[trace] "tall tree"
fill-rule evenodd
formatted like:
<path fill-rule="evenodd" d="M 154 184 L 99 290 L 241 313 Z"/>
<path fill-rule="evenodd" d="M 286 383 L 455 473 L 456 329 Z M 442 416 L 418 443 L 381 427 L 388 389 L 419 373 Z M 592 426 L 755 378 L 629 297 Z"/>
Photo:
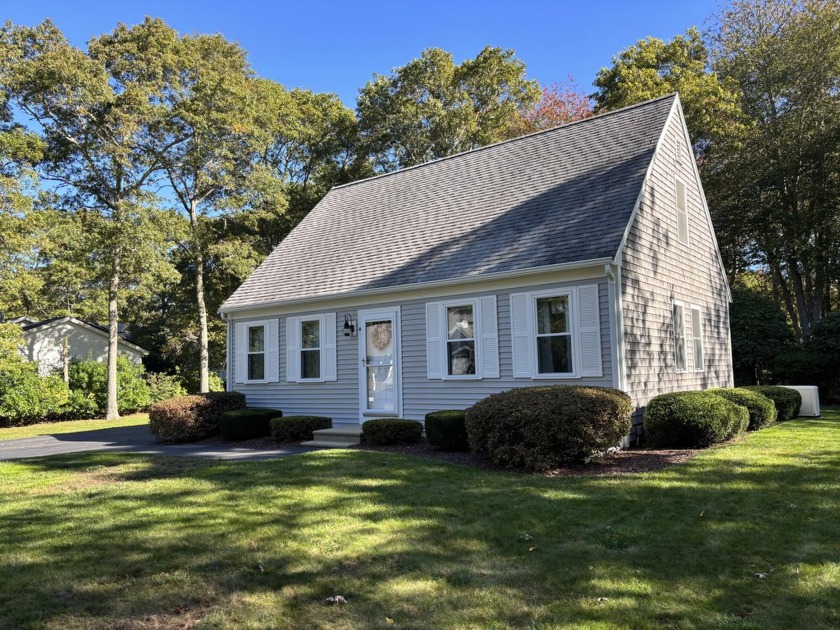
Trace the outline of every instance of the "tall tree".
<path fill-rule="evenodd" d="M 590 97 L 582 92 L 576 85 L 570 76 L 565 82 L 557 82 L 549 86 L 543 87 L 540 100 L 532 109 L 521 112 L 522 116 L 522 126 L 521 133 L 529 133 L 562 125 L 587 118 L 593 115 L 594 110 Z"/>
<path fill-rule="evenodd" d="M 438 48 L 426 49 L 420 57 L 393 71 L 390 76 L 377 76 L 360 90 L 357 106 L 362 142 L 381 170 L 387 171 L 410 166 L 515 136 L 520 130 L 521 112 L 531 109 L 541 97 L 537 82 L 525 79 L 525 66 L 512 51 L 487 46 L 475 58 L 456 65 L 451 54 Z"/>
<path fill-rule="evenodd" d="M 739 86 L 744 110 L 752 123 L 741 150 L 731 151 L 724 157 L 730 194 L 719 210 L 738 218 L 754 262 L 767 267 L 800 340 L 807 338 L 813 327 L 831 307 L 832 281 L 836 290 L 840 273 L 840 109 L 840 5 L 829 0 L 738 0 L 720 13 L 710 35 L 714 56 L 714 66 L 720 75 Z"/>
<path fill-rule="evenodd" d="M 40 163 L 42 177 L 53 182 L 72 205 L 91 214 L 90 226 L 97 239 L 97 248 L 91 255 L 107 280 L 109 335 L 107 418 L 118 418 L 116 369 L 118 349 L 119 299 L 122 283 L 134 281 L 158 261 L 166 248 L 166 221 L 156 213 L 156 200 L 146 188 L 162 167 L 162 157 L 175 141 L 160 131 L 171 122 L 166 99 L 179 75 L 172 66 L 177 37 L 162 21 L 147 18 L 142 24 L 130 28 L 120 24 L 112 33 L 91 39 L 85 52 L 71 45 L 49 20 L 33 28 L 5 24 L 0 35 L 1 58 L 0 82 L 8 99 L 22 114 L 28 116 L 46 143 L 45 159 Z"/>

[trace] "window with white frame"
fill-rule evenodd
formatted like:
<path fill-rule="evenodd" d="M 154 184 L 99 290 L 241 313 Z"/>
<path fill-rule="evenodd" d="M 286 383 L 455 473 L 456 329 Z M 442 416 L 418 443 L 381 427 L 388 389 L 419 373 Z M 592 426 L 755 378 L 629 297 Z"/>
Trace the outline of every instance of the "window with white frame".
<path fill-rule="evenodd" d="M 684 305 L 679 302 L 673 302 L 673 321 L 675 341 L 675 363 L 677 372 L 685 372 L 687 368 L 685 328 L 684 309 Z"/>
<path fill-rule="evenodd" d="M 704 371 L 704 353 L 702 328 L 702 312 L 700 306 L 692 306 L 691 311 L 691 317 L 693 346 L 694 368 L 695 371 Z"/>
<path fill-rule="evenodd" d="M 310 379 L 315 380 L 321 378 L 321 318 L 315 319 L 302 319 L 300 322 L 300 374 L 301 380 L 306 380 Z"/>
<path fill-rule="evenodd" d="M 689 240 L 689 230 L 686 186 L 684 182 L 676 178 L 676 198 L 677 220 L 677 235 L 678 241 L 684 244 L 688 244 Z"/>
<path fill-rule="evenodd" d="M 573 355 L 573 340 L 571 306 L 571 294 L 561 294 L 556 296 L 544 297 L 535 297 L 534 310 L 536 318 L 535 337 L 536 343 L 537 373 L 541 375 L 561 375 L 573 374 L 575 370 Z"/>
<path fill-rule="evenodd" d="M 475 310 L 473 302 L 460 305 L 446 305 L 446 348 L 447 376 L 476 376 L 476 341 Z"/>
<path fill-rule="evenodd" d="M 265 324 L 247 325 L 247 381 L 261 381 L 265 379 L 265 352 L 266 348 L 265 339 Z"/>

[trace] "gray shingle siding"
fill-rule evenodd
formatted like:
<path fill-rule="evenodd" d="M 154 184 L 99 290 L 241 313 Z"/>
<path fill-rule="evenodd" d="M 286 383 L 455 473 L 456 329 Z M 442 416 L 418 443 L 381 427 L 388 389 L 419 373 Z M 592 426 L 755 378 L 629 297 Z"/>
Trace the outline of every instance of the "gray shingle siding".
<path fill-rule="evenodd" d="M 641 408 L 654 396 L 668 391 L 732 386 L 732 367 L 729 343 L 729 306 L 726 280 L 720 265 L 712 233 L 692 166 L 693 157 L 685 143 L 680 118 L 675 114 L 670 122 L 654 162 L 637 215 L 631 227 L 623 256 L 622 283 L 622 303 L 627 390 Z M 677 373 L 675 364 L 672 304 L 675 299 L 685 304 L 687 372 Z M 702 307 L 705 371 L 694 372 L 690 309 L 693 304 Z M 677 241 L 676 176 L 686 184 L 689 225 L 689 246 Z M 675 159 L 679 146 L 682 160 Z"/>
<path fill-rule="evenodd" d="M 426 412 L 443 409 L 464 408 L 493 393 L 514 387 L 542 385 L 554 383 L 601 385 L 610 386 L 614 383 L 611 356 L 610 316 L 606 281 L 602 279 L 529 286 L 512 290 L 476 292 L 457 296 L 465 299 L 487 295 L 497 295 L 498 327 L 501 377 L 494 379 L 446 381 L 427 379 L 425 304 L 438 298 L 373 303 L 363 308 L 401 307 L 403 417 L 422 420 Z M 358 308 L 336 310 L 313 309 L 276 316 L 280 324 L 280 382 L 268 384 L 231 384 L 232 390 L 244 392 L 249 406 L 263 406 L 281 409 L 284 414 L 313 414 L 330 416 L 337 422 L 359 422 L 359 377 L 358 338 L 343 336 L 343 313 L 348 312 L 356 319 Z M 513 379 L 512 372 L 510 294 L 516 292 L 568 287 L 596 283 L 599 287 L 603 377 L 585 379 L 549 380 Z M 316 314 L 324 312 L 337 312 L 337 381 L 321 383 L 287 383 L 286 378 L 284 346 L 286 317 L 304 314 Z M 231 374 L 235 373 L 235 335 L 231 335 Z M 237 319 L 236 322 L 271 319 L 262 317 Z"/>

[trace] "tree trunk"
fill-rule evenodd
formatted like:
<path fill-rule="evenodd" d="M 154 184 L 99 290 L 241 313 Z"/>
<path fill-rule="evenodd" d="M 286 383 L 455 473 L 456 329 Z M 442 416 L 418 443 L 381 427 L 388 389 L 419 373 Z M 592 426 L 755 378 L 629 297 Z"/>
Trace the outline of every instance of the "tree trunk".
<path fill-rule="evenodd" d="M 111 277 L 109 282 L 108 303 L 109 335 L 108 361 L 107 372 L 107 395 L 106 420 L 114 420 L 119 418 L 117 398 L 117 364 L 119 335 L 118 326 L 119 322 L 118 314 L 119 265 L 118 259 L 113 265 Z"/>
<path fill-rule="evenodd" d="M 196 300 L 199 327 L 200 361 L 200 381 L 199 392 L 204 393 L 209 391 L 209 348 L 207 314 L 205 299 L 203 266 L 204 262 L 201 236 L 199 230 L 196 203 L 194 200 L 191 207 L 190 217 L 193 236 L 193 260 L 195 268 Z"/>

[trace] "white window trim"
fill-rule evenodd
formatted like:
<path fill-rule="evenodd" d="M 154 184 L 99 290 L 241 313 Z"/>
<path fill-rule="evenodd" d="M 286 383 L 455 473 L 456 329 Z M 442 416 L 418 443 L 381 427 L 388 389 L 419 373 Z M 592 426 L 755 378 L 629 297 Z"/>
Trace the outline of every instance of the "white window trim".
<path fill-rule="evenodd" d="M 531 337 L 530 341 L 532 352 L 532 379 L 537 380 L 563 379 L 580 378 L 579 372 L 581 360 L 579 354 L 580 344 L 578 340 L 579 334 L 576 310 L 577 306 L 577 296 L 575 287 L 567 289 L 556 289 L 533 292 L 529 293 Z M 537 340 L 538 335 L 537 316 L 537 299 L 549 297 L 562 297 L 566 295 L 569 299 L 569 334 L 571 342 L 573 371 L 566 373 L 539 373 L 539 367 L 538 347 Z"/>
<path fill-rule="evenodd" d="M 299 377 L 297 383 L 321 383 L 326 382 L 325 377 L 325 357 L 323 340 L 323 336 L 325 328 L 325 314 L 318 314 L 316 315 L 304 315 L 296 317 L 296 331 L 297 345 L 296 359 L 299 363 L 298 370 Z M 302 341 L 302 327 L 304 322 L 310 322 L 313 321 L 319 321 L 319 344 L 318 348 L 319 356 L 319 378 L 304 378 L 302 375 L 302 365 L 301 361 L 303 352 L 310 352 L 315 349 L 304 349 Z"/>
<path fill-rule="evenodd" d="M 688 198 L 688 187 L 685 181 L 680 177 L 675 175 L 674 180 L 674 196 L 676 223 L 676 240 L 681 246 L 690 247 L 690 218 Z M 682 184 L 685 195 L 685 209 L 686 237 L 685 241 L 681 240 L 679 234 L 680 213 L 679 204 L 678 183 Z"/>
<path fill-rule="evenodd" d="M 687 344 L 685 328 L 685 303 L 679 300 L 673 300 L 672 302 L 671 315 L 674 332 L 674 349 L 675 371 L 678 374 L 683 374 L 688 372 L 687 357 Z M 677 335 L 677 328 L 678 330 L 676 319 L 674 316 L 674 307 L 679 306 L 682 310 L 682 335 L 683 355 L 686 364 L 684 369 L 680 369 L 677 360 L 677 350 L 679 338 Z"/>
<path fill-rule="evenodd" d="M 467 299 L 441 301 L 442 314 L 441 323 L 442 330 L 441 334 L 443 369 L 442 380 L 458 381 L 465 380 L 469 381 L 482 379 L 481 368 L 481 324 L 477 298 L 473 298 Z M 470 306 L 473 311 L 473 320 L 475 352 L 475 374 L 453 375 L 449 374 L 448 340 L 448 318 L 447 309 L 460 306 Z"/>
<path fill-rule="evenodd" d="M 244 322 L 245 328 L 245 340 L 246 344 L 244 356 L 245 356 L 245 384 L 264 384 L 269 383 L 267 378 L 268 370 L 267 360 L 268 360 L 268 320 Z M 263 354 L 264 358 L 263 379 L 249 379 L 249 356 L 252 354 Z M 250 332 L 250 328 L 263 327 L 263 351 L 259 353 L 249 351 L 248 347 Z"/>
<path fill-rule="evenodd" d="M 692 332 L 692 346 L 694 370 L 696 372 L 705 372 L 705 348 L 703 330 L 704 332 L 702 312 L 702 307 L 693 304 L 691 307 L 692 318 L 691 322 Z M 698 312 L 700 332 L 699 341 L 700 339 L 701 359 L 700 366 L 697 365 L 697 359 L 695 351 L 694 342 L 698 338 L 694 336 L 693 315 L 694 311 Z"/>

